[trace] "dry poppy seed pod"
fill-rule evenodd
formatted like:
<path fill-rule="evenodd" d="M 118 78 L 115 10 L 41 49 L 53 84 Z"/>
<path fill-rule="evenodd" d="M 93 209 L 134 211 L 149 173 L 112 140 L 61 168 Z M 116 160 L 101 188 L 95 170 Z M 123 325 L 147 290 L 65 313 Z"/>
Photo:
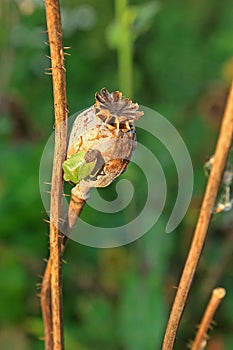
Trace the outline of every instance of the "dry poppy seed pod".
<path fill-rule="evenodd" d="M 92 187 L 105 187 L 112 183 L 118 176 L 124 172 L 131 158 L 136 146 L 136 133 L 134 121 L 140 118 L 144 113 L 138 110 L 139 105 L 126 98 L 122 98 L 122 92 L 116 91 L 110 94 L 107 89 L 103 88 L 100 93 L 95 93 L 96 103 L 92 106 L 77 116 L 72 127 L 68 146 L 67 159 L 63 164 L 64 176 L 64 180 L 76 184 L 72 191 L 74 195 L 85 200 L 88 198 L 89 189 Z"/>

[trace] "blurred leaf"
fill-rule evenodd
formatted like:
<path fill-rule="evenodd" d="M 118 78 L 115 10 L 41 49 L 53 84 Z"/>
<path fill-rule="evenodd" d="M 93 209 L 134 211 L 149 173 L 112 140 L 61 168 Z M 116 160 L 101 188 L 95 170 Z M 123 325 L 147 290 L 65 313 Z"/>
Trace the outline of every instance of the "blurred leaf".
<path fill-rule="evenodd" d="M 133 263 L 133 254 L 130 254 L 125 247 L 121 247 L 117 249 L 111 249 L 105 250 L 99 254 L 99 278 L 101 286 L 108 295 L 118 295 L 122 288 L 123 282 L 128 276 L 128 272 Z"/>
<path fill-rule="evenodd" d="M 106 31 L 106 39 L 108 44 L 111 49 L 116 49 L 119 45 L 121 40 L 124 35 L 124 28 L 121 27 L 119 23 L 113 22 L 108 26 L 108 27 Z"/>
<path fill-rule="evenodd" d="M 13 322 L 23 317 L 25 308 L 25 303 L 26 291 L 28 284 L 27 274 L 26 273 L 23 266 L 19 262 L 18 257 L 10 249 L 6 247 L 1 247 L 1 259 L 0 272 L 1 276 L 0 295 L 1 295 L 0 302 L 1 317 L 4 323 Z"/>
<path fill-rule="evenodd" d="M 44 332 L 44 328 L 42 319 L 38 317 L 29 317 L 24 320 L 23 325 L 26 333 L 33 335 L 35 337 L 40 338 L 43 336 Z"/>
<path fill-rule="evenodd" d="M 136 9 L 136 14 L 133 25 L 133 31 L 135 39 L 137 37 L 144 32 L 149 29 L 149 28 L 152 24 L 155 16 L 160 10 L 160 3 L 157 1 L 152 1 L 145 4 L 137 6 Z"/>
<path fill-rule="evenodd" d="M 162 337 L 162 333 L 166 319 L 163 304 L 164 306 L 164 297 L 159 284 L 155 282 L 153 276 L 140 276 L 130 274 L 126 283 L 120 300 L 119 311 L 119 333 L 121 341 L 128 350 L 138 350 L 145 349 L 149 350 L 160 348 Z"/>
<path fill-rule="evenodd" d="M 15 349 L 20 350 L 28 350 L 30 349 L 28 340 L 24 333 L 20 329 L 14 328 L 8 328 L 4 327 L 6 328 L 1 328 L 0 333 L 0 348 L 4 350 L 11 350 Z"/>
<path fill-rule="evenodd" d="M 77 338 L 82 342 L 90 349 L 94 343 L 95 345 L 95 349 L 98 350 L 106 349 L 108 348 L 115 349 L 116 339 L 116 327 L 113 316 L 113 311 L 107 299 L 100 297 L 96 296 L 91 298 L 85 297 L 77 298 L 76 308 L 77 312 L 77 316 L 81 317 L 83 323 L 79 326 L 79 330 L 77 332 Z"/>
<path fill-rule="evenodd" d="M 224 337 L 225 341 L 224 342 L 224 350 L 232 350 L 233 339 L 233 335 L 231 334 L 232 335 L 228 335 Z"/>
<path fill-rule="evenodd" d="M 89 350 L 89 348 L 84 345 L 80 343 L 79 339 L 77 338 L 77 334 L 74 330 L 73 335 L 70 329 L 65 329 L 65 348 L 69 350 Z"/>

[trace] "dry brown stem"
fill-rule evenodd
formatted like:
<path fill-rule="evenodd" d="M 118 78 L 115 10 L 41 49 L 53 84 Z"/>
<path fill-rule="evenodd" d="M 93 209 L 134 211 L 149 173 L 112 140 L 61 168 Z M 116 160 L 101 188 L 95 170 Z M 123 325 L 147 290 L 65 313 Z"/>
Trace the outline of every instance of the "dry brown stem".
<path fill-rule="evenodd" d="M 62 230 L 66 233 L 66 237 L 69 237 L 71 231 L 77 219 L 80 215 L 85 203 L 86 203 L 84 199 L 79 198 L 72 193 L 71 198 L 69 205 L 67 218 L 65 224 L 64 230 Z"/>
<path fill-rule="evenodd" d="M 164 350 L 171 350 L 174 344 L 177 331 L 191 284 L 203 247 L 216 199 L 221 182 L 221 180 L 232 141 L 233 127 L 233 83 L 232 83 L 227 102 L 219 136 L 215 152 L 213 165 L 211 170 L 201 208 L 199 216 L 193 238 L 183 271 L 179 284 L 179 286 L 174 300 L 165 335 L 162 348 Z"/>
<path fill-rule="evenodd" d="M 44 332 L 45 350 L 53 349 L 53 342 L 52 331 L 53 327 L 52 324 L 51 303 L 51 291 L 50 276 L 51 264 L 51 260 L 49 259 L 47 263 L 45 271 L 43 276 L 40 295 L 41 305 L 42 314 L 44 326 Z"/>
<path fill-rule="evenodd" d="M 218 307 L 221 301 L 225 296 L 226 292 L 224 288 L 217 288 L 213 290 L 212 295 L 202 319 L 197 333 L 194 341 L 191 347 L 191 350 L 200 350 L 203 343 L 206 344 L 207 332 L 216 310 Z"/>
<path fill-rule="evenodd" d="M 50 213 L 50 257 L 48 262 L 49 272 L 45 274 L 42 284 L 41 297 L 41 303 L 45 329 L 45 346 L 46 350 L 60 350 L 64 349 L 63 321 L 62 304 L 61 254 L 61 244 L 59 228 L 59 219 L 61 216 L 61 210 L 63 190 L 62 173 L 62 165 L 65 159 L 66 152 L 67 132 L 67 120 L 68 116 L 66 96 L 66 87 L 65 76 L 64 59 L 59 0 L 45 0 L 45 4 L 48 34 L 52 69 L 53 92 L 54 100 L 55 128 L 55 135 L 54 154 L 52 175 Z"/>
<path fill-rule="evenodd" d="M 45 332 L 45 350 L 53 349 L 52 326 L 51 302 L 50 280 L 51 270 L 51 260 L 49 257 L 46 267 L 43 278 L 41 290 L 41 303 L 43 315 Z M 83 208 L 86 202 L 83 200 L 76 197 L 72 195 L 68 211 L 68 215 L 65 224 L 68 227 L 64 228 L 64 233 L 66 229 L 67 236 L 60 236 L 60 244 L 61 248 L 60 255 L 60 259 L 62 259 L 66 245 L 69 239 L 68 237 L 71 230 L 76 220 L 80 215 Z"/>

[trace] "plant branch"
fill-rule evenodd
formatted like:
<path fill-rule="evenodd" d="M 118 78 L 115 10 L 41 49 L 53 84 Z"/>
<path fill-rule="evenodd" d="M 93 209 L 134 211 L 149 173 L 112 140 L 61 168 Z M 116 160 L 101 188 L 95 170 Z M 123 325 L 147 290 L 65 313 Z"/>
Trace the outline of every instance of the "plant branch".
<path fill-rule="evenodd" d="M 66 154 L 67 132 L 67 122 L 68 114 L 66 96 L 66 89 L 63 47 L 59 0 L 45 0 L 45 4 L 48 34 L 52 69 L 53 92 L 54 100 L 55 128 L 55 135 L 54 154 L 52 175 L 50 213 L 50 257 L 48 262 L 50 273 L 45 274 L 42 284 L 41 301 L 43 317 L 45 322 L 45 349 L 64 350 L 63 320 L 62 307 L 62 290 L 61 267 L 61 244 L 59 228 L 59 220 L 61 212 L 63 190 L 62 171 L 62 165 L 65 159 Z M 52 322 L 49 313 L 52 312 Z"/>
<path fill-rule="evenodd" d="M 41 290 L 41 303 L 44 322 L 45 328 L 45 349 L 47 350 L 52 349 L 53 340 L 52 337 L 52 330 L 51 299 L 50 286 L 51 264 L 51 260 L 49 257 L 46 267 L 43 278 Z M 60 252 L 60 259 L 62 259 L 65 249 L 69 239 L 69 235 L 76 220 L 80 215 L 83 208 L 86 202 L 82 199 L 77 198 L 74 194 L 72 194 L 69 206 L 68 213 L 64 226 L 66 226 L 62 231 L 66 232 L 67 235 L 60 236 L 61 251 Z"/>
<path fill-rule="evenodd" d="M 211 298 L 204 314 L 200 325 L 194 341 L 191 347 L 191 350 L 198 350 L 202 349 L 202 346 L 203 342 L 206 343 L 206 337 L 210 324 L 217 309 L 221 301 L 225 296 L 226 292 L 224 288 L 217 288 L 213 290 Z"/>
<path fill-rule="evenodd" d="M 217 143 L 213 164 L 208 181 L 199 216 L 193 238 L 183 271 L 179 284 L 179 286 L 174 300 L 167 327 L 163 343 L 162 350 L 171 350 L 175 341 L 176 334 L 183 311 L 191 284 L 203 247 L 207 232 L 209 226 L 218 192 L 232 141 L 233 127 L 233 81 L 231 87 L 229 94 L 219 136 Z"/>
<path fill-rule="evenodd" d="M 51 303 L 51 288 L 50 279 L 51 265 L 51 261 L 50 258 L 47 262 L 41 286 L 41 290 L 40 297 L 42 314 L 44 326 L 44 332 L 45 350 L 53 349 L 53 341 L 52 332 L 53 328 L 52 324 Z"/>

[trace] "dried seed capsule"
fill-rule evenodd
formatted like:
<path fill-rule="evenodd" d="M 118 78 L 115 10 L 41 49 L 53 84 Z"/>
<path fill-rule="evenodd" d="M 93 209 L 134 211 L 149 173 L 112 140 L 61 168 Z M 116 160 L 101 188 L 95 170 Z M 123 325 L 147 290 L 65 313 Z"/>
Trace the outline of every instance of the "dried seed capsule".
<path fill-rule="evenodd" d="M 76 191 L 80 192 L 85 186 L 85 193 L 87 187 L 103 187 L 107 186 L 125 170 L 131 158 L 136 146 L 136 133 L 134 121 L 140 118 L 144 113 L 138 110 L 139 105 L 126 98 L 122 99 L 122 92 L 116 91 L 110 94 L 107 89 L 103 88 L 100 94 L 96 92 L 96 103 L 92 106 L 78 115 L 75 120 L 72 129 L 68 145 L 67 158 L 63 165 L 64 173 L 64 179 L 77 184 Z"/>

